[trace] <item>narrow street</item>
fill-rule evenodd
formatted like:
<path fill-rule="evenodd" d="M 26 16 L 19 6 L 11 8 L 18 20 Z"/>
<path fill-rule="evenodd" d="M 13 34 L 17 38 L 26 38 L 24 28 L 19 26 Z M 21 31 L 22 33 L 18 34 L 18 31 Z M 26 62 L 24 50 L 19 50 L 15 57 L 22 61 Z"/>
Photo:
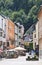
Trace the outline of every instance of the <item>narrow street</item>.
<path fill-rule="evenodd" d="M 0 65 L 42 65 L 42 60 L 38 61 L 31 61 L 33 62 L 29 61 L 26 61 L 27 55 L 24 57 L 24 56 L 16 58 L 17 59 L 4 59 L 0 60 Z"/>
<path fill-rule="evenodd" d="M 0 0 L 0 65 L 42 65 L 42 0 Z"/>

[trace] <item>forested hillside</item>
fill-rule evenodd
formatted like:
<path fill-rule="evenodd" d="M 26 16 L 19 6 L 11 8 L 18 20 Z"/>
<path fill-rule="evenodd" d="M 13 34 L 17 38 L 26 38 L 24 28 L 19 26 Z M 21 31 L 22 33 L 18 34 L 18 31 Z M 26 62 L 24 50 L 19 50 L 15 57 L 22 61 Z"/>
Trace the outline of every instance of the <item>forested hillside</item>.
<path fill-rule="evenodd" d="M 12 22 L 19 22 L 24 25 L 25 29 L 25 31 L 34 23 L 37 21 L 37 15 L 39 8 L 42 3 L 42 0 L 0 0 L 0 14 L 3 14 L 10 18 L 12 20 L 14 21 Z"/>

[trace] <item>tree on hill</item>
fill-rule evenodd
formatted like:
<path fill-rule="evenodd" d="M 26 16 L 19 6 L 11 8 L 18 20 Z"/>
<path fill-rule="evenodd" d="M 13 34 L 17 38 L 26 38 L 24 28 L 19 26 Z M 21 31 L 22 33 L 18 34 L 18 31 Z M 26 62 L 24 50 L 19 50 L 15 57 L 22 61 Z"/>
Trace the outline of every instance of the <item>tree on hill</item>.
<path fill-rule="evenodd" d="M 28 31 L 28 29 L 31 25 L 37 21 L 37 15 L 39 8 L 40 10 L 40 5 L 42 4 L 42 0 L 0 0 L 0 14 L 3 14 L 7 16 L 11 19 L 14 21 L 12 22 L 16 21 L 14 22 L 19 22 L 24 25 L 25 28 L 25 33 L 27 29 Z"/>

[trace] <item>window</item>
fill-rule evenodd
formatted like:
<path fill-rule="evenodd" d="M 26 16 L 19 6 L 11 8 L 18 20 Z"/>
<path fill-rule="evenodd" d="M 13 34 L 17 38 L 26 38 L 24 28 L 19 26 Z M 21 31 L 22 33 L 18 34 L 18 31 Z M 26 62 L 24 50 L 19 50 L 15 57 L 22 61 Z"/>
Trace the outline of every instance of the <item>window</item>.
<path fill-rule="evenodd" d="M 0 36 L 2 36 L 2 32 L 0 32 Z"/>
<path fill-rule="evenodd" d="M 35 43 L 35 50 L 36 48 L 36 41 Z"/>
<path fill-rule="evenodd" d="M 3 42 L 3 50 L 7 49 L 6 48 L 6 44 L 7 43 Z"/>
<path fill-rule="evenodd" d="M 34 38 L 36 38 L 36 34 L 35 33 Z"/>
<path fill-rule="evenodd" d="M 7 47 L 9 47 L 9 42 L 7 42 Z"/>
<path fill-rule="evenodd" d="M 0 47 L 2 45 L 2 41 L 0 41 Z"/>
<path fill-rule="evenodd" d="M 18 37 L 21 38 L 21 36 Z"/>
<path fill-rule="evenodd" d="M 3 45 L 5 45 L 5 42 L 3 42 Z"/>
<path fill-rule="evenodd" d="M 5 26 L 6 28 L 6 23 Z"/>
<path fill-rule="evenodd" d="M 3 38 L 5 38 L 5 34 L 4 33 Z"/>
<path fill-rule="evenodd" d="M 19 46 L 21 43 L 22 42 L 19 42 Z"/>
<path fill-rule="evenodd" d="M 21 33 L 21 30 L 18 31 Z"/>

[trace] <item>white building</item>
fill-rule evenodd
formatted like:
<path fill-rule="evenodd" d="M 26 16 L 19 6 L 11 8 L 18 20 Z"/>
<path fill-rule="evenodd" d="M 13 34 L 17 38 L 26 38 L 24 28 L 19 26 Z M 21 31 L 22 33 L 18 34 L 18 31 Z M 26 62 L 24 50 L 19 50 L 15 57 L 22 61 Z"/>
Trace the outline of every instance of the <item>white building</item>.
<path fill-rule="evenodd" d="M 4 44 L 5 46 L 6 40 L 6 24 L 5 17 L 1 15 L 0 16 L 0 48 L 4 49 L 3 48 Z"/>
<path fill-rule="evenodd" d="M 17 41 L 18 43 L 18 27 L 16 23 L 15 24 L 15 35 L 14 33 L 15 37 L 15 43 L 14 41 L 15 46 L 18 46 Z"/>
<path fill-rule="evenodd" d="M 35 29 L 33 33 L 33 48 L 35 51 L 35 48 L 39 45 L 38 42 L 38 21 L 35 26 Z"/>
<path fill-rule="evenodd" d="M 23 39 L 24 30 L 24 26 L 19 23 L 15 23 L 15 45 L 18 46 L 22 44 L 23 42 L 21 41 L 23 41 L 22 37 Z"/>

